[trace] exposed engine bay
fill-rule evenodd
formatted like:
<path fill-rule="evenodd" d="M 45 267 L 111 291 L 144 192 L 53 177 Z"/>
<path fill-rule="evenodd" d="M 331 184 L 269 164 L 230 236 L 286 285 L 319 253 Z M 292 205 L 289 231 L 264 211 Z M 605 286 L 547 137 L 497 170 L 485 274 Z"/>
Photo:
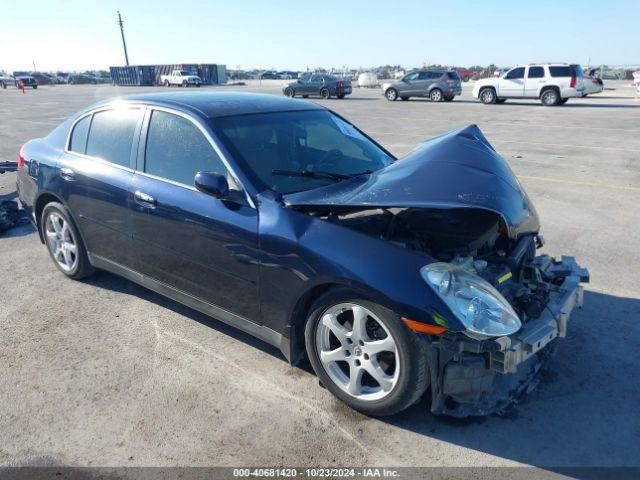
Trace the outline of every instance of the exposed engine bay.
<path fill-rule="evenodd" d="M 563 257 L 559 262 L 546 255 L 536 256 L 536 250 L 544 245 L 544 239 L 536 234 L 523 234 L 517 240 L 508 238 L 500 216 L 483 210 L 467 209 L 378 208 L 345 213 L 324 213 L 324 219 L 412 250 L 420 251 L 441 262 L 447 262 L 482 278 L 498 290 L 513 307 L 522 323 L 521 330 L 510 336 L 482 339 L 449 332 L 429 342 L 431 377 L 432 413 L 461 417 L 506 412 L 523 395 L 536 387 L 542 369 L 555 350 L 552 340 L 566 335 L 567 321 L 572 308 L 582 306 L 582 283 L 590 281 L 588 271 L 578 266 L 573 257 Z"/>

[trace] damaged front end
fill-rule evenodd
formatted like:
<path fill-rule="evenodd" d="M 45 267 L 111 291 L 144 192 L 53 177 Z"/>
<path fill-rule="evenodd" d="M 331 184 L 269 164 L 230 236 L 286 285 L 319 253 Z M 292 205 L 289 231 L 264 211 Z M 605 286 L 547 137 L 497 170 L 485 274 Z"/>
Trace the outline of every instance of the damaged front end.
<path fill-rule="evenodd" d="M 430 355 L 432 412 L 459 417 L 503 412 L 536 385 L 541 370 L 555 348 L 554 339 L 566 337 L 568 319 L 573 309 L 582 305 L 582 282 L 589 282 L 589 272 L 577 264 L 573 257 L 563 257 L 559 260 L 535 253 L 543 244 L 537 212 L 505 160 L 497 154 L 477 127 L 472 125 L 423 143 L 406 157 L 376 172 L 318 189 L 283 196 L 284 205 L 401 247 L 426 259 L 420 274 L 442 303 L 432 307 L 434 323 L 447 328 L 444 334 L 424 337 Z"/>

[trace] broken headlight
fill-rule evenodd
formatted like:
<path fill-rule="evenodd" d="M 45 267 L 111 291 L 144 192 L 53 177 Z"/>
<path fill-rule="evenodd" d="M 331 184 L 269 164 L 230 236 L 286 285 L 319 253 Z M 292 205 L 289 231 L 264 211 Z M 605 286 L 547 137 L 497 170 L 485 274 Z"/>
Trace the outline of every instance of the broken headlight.
<path fill-rule="evenodd" d="M 473 338 L 480 338 L 510 335 L 520 329 L 521 323 L 515 311 L 503 296 L 491 285 L 486 281 L 478 276 L 450 263 L 439 262 L 427 265 L 421 268 L 420 272 L 423 278 L 442 299 L 466 328 L 466 334 Z"/>

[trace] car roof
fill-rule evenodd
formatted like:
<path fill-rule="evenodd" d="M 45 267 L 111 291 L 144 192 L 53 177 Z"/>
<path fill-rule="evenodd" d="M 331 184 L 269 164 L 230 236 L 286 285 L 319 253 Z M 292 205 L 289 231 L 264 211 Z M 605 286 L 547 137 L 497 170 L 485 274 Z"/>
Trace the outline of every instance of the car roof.
<path fill-rule="evenodd" d="M 317 110 L 326 110 L 321 106 L 310 102 L 265 94 L 233 92 L 185 92 L 173 93 L 166 92 L 160 93 L 137 94 L 120 97 L 119 100 L 145 103 L 158 106 L 179 107 L 195 111 L 208 118 L 217 118 L 231 116 L 294 111 Z M 110 103 L 119 99 L 113 99 L 104 103 Z"/>

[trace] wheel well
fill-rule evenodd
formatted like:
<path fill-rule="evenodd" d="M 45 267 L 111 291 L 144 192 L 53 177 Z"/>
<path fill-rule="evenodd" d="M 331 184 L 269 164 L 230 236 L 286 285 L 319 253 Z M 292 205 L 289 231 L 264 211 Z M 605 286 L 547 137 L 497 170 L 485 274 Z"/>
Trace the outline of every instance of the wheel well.
<path fill-rule="evenodd" d="M 539 97 L 541 97 L 545 91 L 550 90 L 556 90 L 558 94 L 559 97 L 560 95 L 560 91 L 558 87 L 556 86 L 551 86 L 547 85 L 549 86 L 544 86 L 540 91 Z"/>
<path fill-rule="evenodd" d="M 44 240 L 40 226 L 42 212 L 45 206 L 49 203 L 53 202 L 57 202 L 62 203 L 60 199 L 54 195 L 50 193 L 45 193 L 40 195 L 36 201 L 34 208 L 34 213 L 39 235 L 42 242 L 44 242 Z"/>
<path fill-rule="evenodd" d="M 327 291 L 341 285 L 334 283 L 328 283 L 315 286 L 303 294 L 298 300 L 292 312 L 290 322 L 291 327 L 290 332 L 290 362 L 295 365 L 303 358 L 306 353 L 304 336 L 305 326 L 311 305 L 318 297 Z"/>
<path fill-rule="evenodd" d="M 495 87 L 491 86 L 485 86 L 480 88 L 479 93 L 480 94 L 484 91 L 488 89 L 493 90 L 495 94 L 496 92 L 496 91 Z"/>

